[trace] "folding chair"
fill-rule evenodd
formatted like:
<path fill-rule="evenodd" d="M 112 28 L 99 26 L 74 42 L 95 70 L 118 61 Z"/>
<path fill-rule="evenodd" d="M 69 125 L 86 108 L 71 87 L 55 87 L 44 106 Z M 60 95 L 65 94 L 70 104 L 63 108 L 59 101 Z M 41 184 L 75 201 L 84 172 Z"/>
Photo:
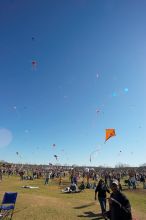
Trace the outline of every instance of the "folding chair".
<path fill-rule="evenodd" d="M 12 218 L 15 207 L 16 200 L 17 196 L 17 192 L 5 192 L 0 208 L 0 220 L 11 220 Z"/>

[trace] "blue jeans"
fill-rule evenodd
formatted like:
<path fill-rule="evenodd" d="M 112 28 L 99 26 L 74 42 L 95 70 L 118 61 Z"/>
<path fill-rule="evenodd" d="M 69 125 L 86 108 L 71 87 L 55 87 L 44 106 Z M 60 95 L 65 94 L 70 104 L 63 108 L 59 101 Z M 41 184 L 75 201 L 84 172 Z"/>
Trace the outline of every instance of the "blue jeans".
<path fill-rule="evenodd" d="M 104 198 L 98 197 L 98 198 L 100 205 L 102 213 L 103 214 L 106 210 L 106 198 Z"/>

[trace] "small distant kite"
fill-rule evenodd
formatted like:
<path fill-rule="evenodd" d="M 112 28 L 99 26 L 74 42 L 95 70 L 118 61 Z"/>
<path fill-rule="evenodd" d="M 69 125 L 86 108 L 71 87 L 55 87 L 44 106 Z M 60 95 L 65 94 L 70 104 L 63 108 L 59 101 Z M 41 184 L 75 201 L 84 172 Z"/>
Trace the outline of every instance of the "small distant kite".
<path fill-rule="evenodd" d="M 52 147 L 56 147 L 56 144 L 51 144 Z"/>
<path fill-rule="evenodd" d="M 21 160 L 22 158 L 22 157 L 19 152 L 16 152 L 16 154 Z"/>
<path fill-rule="evenodd" d="M 32 41 L 36 40 L 35 39 L 35 37 L 32 37 Z"/>
<path fill-rule="evenodd" d="M 106 129 L 105 142 L 110 138 L 114 136 L 116 136 L 115 129 Z"/>
<path fill-rule="evenodd" d="M 97 150 L 92 151 L 90 155 L 90 163 L 92 160 L 92 155 L 100 151 L 100 149 L 95 149 Z"/>
<path fill-rule="evenodd" d="M 56 156 L 55 154 L 54 156 L 57 161 L 58 157 L 57 154 Z"/>
<path fill-rule="evenodd" d="M 36 60 L 32 60 L 32 69 L 35 70 L 36 70 L 37 66 L 37 61 Z"/>
<path fill-rule="evenodd" d="M 96 111 L 97 114 L 100 113 L 100 109 L 97 108 Z"/>
<path fill-rule="evenodd" d="M 98 115 L 102 113 L 103 114 L 104 114 L 103 110 L 100 108 L 96 108 L 96 114 Z M 102 104 L 102 106 L 103 106 L 103 105 Z"/>
<path fill-rule="evenodd" d="M 120 156 L 122 152 L 121 149 L 118 154 L 118 156 Z"/>

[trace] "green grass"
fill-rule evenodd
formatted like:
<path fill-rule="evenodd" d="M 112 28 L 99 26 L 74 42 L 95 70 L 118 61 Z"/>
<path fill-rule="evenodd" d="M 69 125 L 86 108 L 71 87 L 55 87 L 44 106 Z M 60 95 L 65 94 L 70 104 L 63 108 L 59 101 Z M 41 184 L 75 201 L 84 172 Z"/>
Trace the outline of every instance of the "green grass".
<path fill-rule="evenodd" d="M 16 204 L 15 212 L 13 218 L 15 220 L 77 220 L 75 219 L 82 220 L 86 219 L 95 220 L 99 219 L 97 214 L 100 213 L 100 207 L 98 201 L 94 201 L 94 189 L 87 189 L 83 192 L 75 194 L 63 194 L 60 190 L 69 185 L 69 178 L 67 178 L 63 186 L 59 187 L 58 184 L 58 180 L 54 180 L 49 183 L 49 185 L 44 185 L 44 180 L 42 179 L 31 181 L 20 181 L 19 177 L 4 177 L 3 181 L 0 184 L 0 199 L 2 199 L 4 192 L 9 191 L 18 192 L 18 196 Z M 132 210 L 134 214 L 138 220 L 146 220 L 146 190 L 143 190 L 141 184 L 137 190 L 129 190 L 131 191 L 125 189 L 124 192 L 129 199 L 132 206 Z M 20 187 L 25 185 L 39 186 L 39 189 L 25 189 Z"/>

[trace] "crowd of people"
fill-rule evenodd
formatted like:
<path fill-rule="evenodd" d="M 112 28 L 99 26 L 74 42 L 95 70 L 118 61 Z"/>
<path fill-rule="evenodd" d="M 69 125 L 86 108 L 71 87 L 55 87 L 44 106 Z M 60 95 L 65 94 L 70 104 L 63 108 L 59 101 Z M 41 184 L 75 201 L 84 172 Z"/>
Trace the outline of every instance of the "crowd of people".
<path fill-rule="evenodd" d="M 69 193 L 76 192 L 80 192 L 86 189 L 95 189 L 94 199 L 97 200 L 98 195 L 98 201 L 100 205 L 103 218 L 113 220 L 132 220 L 131 207 L 129 200 L 123 193 L 122 190 L 122 184 L 124 183 L 127 188 L 130 189 L 135 190 L 138 184 L 141 182 L 143 183 L 143 188 L 146 189 L 146 168 L 117 168 L 113 169 L 107 168 L 91 168 L 91 169 L 83 167 L 74 167 L 52 166 L 54 165 L 45 166 L 14 164 L 1 164 L 0 169 L 0 182 L 3 178 L 3 175 L 7 175 L 8 177 L 13 176 L 19 176 L 21 181 L 39 179 L 43 179 L 45 185 L 49 184 L 50 180 L 57 179 L 59 186 L 61 186 L 65 178 L 69 178 L 70 186 L 66 187 L 64 191 Z M 109 209 L 107 212 L 107 201 L 109 204 Z"/>

